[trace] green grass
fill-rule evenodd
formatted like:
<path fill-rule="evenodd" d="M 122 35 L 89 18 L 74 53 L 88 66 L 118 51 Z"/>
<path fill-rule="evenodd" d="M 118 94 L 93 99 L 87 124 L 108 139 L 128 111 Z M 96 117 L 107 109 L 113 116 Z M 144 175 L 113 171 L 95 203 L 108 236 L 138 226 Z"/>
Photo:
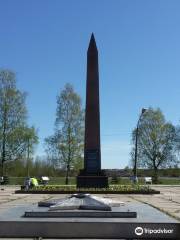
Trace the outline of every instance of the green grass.
<path fill-rule="evenodd" d="M 49 185 L 65 185 L 65 177 L 50 177 Z M 24 179 L 26 178 L 22 177 L 9 177 L 9 183 L 7 184 L 12 185 L 23 185 L 24 183 Z M 74 177 L 70 177 L 69 180 L 69 184 L 72 185 L 74 184 L 75 186 L 76 182 L 76 178 Z"/>
<path fill-rule="evenodd" d="M 170 185 L 180 185 L 180 178 L 159 178 L 159 184 Z M 63 177 L 50 177 L 50 180 L 48 185 L 65 185 L 65 178 Z M 24 177 L 9 177 L 9 185 L 23 185 L 24 183 Z M 130 185 L 132 184 L 129 178 L 119 178 L 116 180 L 118 180 L 116 184 L 114 182 L 113 185 Z M 69 185 L 75 185 L 76 183 L 76 178 L 74 177 L 70 177 L 69 180 Z M 144 178 L 139 178 L 139 184 L 142 185 L 144 184 Z M 111 179 L 112 178 L 109 178 L 109 182 L 110 186 L 112 184 Z"/>
<path fill-rule="evenodd" d="M 164 178 L 160 178 L 159 181 L 158 185 L 159 184 L 166 185 L 180 185 L 180 178 L 178 179 L 174 179 L 168 178 L 170 179 L 166 178 L 168 179 Z"/>

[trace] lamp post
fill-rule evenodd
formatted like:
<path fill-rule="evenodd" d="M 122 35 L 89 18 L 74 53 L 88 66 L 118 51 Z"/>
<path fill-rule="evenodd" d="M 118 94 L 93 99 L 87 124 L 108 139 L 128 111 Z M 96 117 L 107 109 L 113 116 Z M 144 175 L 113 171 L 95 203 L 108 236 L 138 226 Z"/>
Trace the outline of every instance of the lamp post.
<path fill-rule="evenodd" d="M 135 142 L 135 150 L 134 165 L 134 183 L 137 183 L 138 179 L 137 178 L 137 161 L 138 145 L 138 136 L 139 128 L 139 124 L 143 115 L 146 111 L 145 107 L 144 109 L 143 107 L 140 115 L 140 116 L 138 120 L 136 129 Z"/>

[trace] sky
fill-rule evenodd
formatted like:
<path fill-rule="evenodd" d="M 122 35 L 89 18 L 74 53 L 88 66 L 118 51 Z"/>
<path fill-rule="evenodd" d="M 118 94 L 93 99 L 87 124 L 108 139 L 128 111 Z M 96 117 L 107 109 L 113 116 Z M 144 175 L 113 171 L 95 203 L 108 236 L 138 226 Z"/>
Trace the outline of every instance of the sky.
<path fill-rule="evenodd" d="M 128 165 L 130 161 L 131 139 L 131 132 L 136 125 L 142 108 L 159 107 L 165 115 L 166 120 L 171 122 L 175 125 L 179 124 L 180 116 L 180 16 L 180 0 L 154 0 L 148 1 L 140 0 L 32 0 L 0 0 L 0 68 L 7 68 L 13 70 L 17 77 L 17 87 L 21 90 L 27 92 L 28 124 L 37 127 L 40 141 L 36 151 L 36 155 L 44 155 L 44 138 L 53 135 L 56 109 L 56 97 L 68 82 L 72 84 L 75 90 L 82 98 L 83 107 L 85 104 L 86 68 L 86 55 L 91 33 L 94 32 L 99 54 L 101 134 L 102 168 L 123 168 Z"/>

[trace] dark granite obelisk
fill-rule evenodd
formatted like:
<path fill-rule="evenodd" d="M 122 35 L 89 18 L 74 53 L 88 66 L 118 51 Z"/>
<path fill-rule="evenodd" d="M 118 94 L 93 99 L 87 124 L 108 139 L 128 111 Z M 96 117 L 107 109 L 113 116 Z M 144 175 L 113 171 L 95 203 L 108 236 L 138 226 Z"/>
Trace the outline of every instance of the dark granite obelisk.
<path fill-rule="evenodd" d="M 85 132 L 84 155 L 84 169 L 80 171 L 80 173 L 77 178 L 77 187 L 108 187 L 108 178 L 101 169 L 101 158 L 100 135 L 100 120 L 99 97 L 99 82 L 98 59 L 98 52 L 94 36 L 92 33 L 87 53 L 87 71 L 86 94 L 86 101 L 85 124 Z"/>
<path fill-rule="evenodd" d="M 84 162 L 84 167 L 86 171 L 87 172 L 92 173 L 96 173 L 100 171 L 101 167 L 101 161 L 100 138 L 100 122 L 99 99 L 99 82 L 98 59 L 98 51 L 96 45 L 95 39 L 93 34 L 92 34 L 90 42 L 87 53 L 87 71 L 86 100 L 86 104 L 85 127 L 85 140 L 84 157 L 85 155 Z"/>

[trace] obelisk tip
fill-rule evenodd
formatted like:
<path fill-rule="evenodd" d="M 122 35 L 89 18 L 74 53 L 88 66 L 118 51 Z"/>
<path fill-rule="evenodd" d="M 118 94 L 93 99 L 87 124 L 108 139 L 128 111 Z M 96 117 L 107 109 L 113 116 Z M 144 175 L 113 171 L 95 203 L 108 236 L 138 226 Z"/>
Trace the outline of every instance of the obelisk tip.
<path fill-rule="evenodd" d="M 94 33 L 92 33 L 91 36 L 88 49 L 88 53 L 90 50 L 91 52 L 95 50 L 97 51 L 96 41 L 95 40 Z"/>

